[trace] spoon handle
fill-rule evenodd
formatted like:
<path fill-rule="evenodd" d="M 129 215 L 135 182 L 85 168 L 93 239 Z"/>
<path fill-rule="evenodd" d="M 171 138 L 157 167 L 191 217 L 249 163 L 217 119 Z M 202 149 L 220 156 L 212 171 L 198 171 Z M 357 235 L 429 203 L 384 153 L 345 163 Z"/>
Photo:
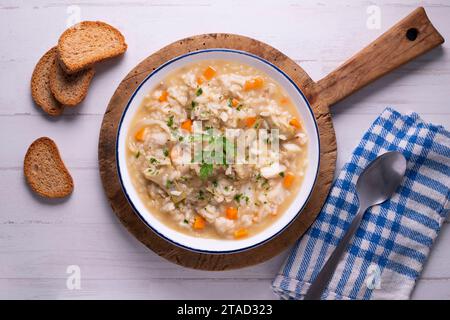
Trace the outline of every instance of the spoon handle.
<path fill-rule="evenodd" d="M 311 285 L 304 298 L 306 300 L 319 300 L 324 290 L 328 284 L 331 279 L 343 253 L 345 252 L 348 245 L 354 234 L 358 228 L 362 219 L 363 215 L 366 209 L 360 208 L 343 238 L 341 239 L 336 248 L 328 259 L 326 263 Z"/>

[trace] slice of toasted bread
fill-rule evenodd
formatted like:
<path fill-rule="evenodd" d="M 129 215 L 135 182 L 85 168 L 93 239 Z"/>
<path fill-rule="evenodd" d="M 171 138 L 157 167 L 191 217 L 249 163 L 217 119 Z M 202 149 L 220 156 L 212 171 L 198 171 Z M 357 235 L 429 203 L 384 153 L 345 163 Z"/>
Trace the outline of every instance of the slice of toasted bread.
<path fill-rule="evenodd" d="M 61 114 L 63 110 L 63 105 L 54 98 L 51 92 L 49 80 L 49 76 L 51 68 L 55 61 L 57 55 L 57 51 L 56 47 L 54 47 L 46 52 L 40 59 L 34 69 L 31 80 L 31 90 L 33 99 L 38 106 L 45 112 L 52 116 L 57 116 Z"/>
<path fill-rule="evenodd" d="M 94 63 L 123 54 L 127 48 L 124 37 L 117 29 L 103 22 L 95 21 L 85 21 L 79 23 L 63 32 L 59 39 L 57 48 L 60 61 L 63 68 L 66 73 L 72 74 L 91 67 Z"/>
<path fill-rule="evenodd" d="M 28 149 L 24 161 L 24 174 L 28 183 L 33 191 L 44 197 L 51 198 L 61 198 L 67 196 L 72 193 L 74 186 L 72 177 L 65 166 L 61 158 L 57 147 L 53 140 L 47 137 L 41 137 L 33 142 Z"/>
<path fill-rule="evenodd" d="M 71 75 L 65 73 L 57 58 L 56 61 L 53 65 L 50 72 L 50 89 L 56 99 L 63 105 L 72 107 L 77 105 L 86 97 L 90 83 L 93 77 L 95 72 L 93 68 L 87 69 Z"/>

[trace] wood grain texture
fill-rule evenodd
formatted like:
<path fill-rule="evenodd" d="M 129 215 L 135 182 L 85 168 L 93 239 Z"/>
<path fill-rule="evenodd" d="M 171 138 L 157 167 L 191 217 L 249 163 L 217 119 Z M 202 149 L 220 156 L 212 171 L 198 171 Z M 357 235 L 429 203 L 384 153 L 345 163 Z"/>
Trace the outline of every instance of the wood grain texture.
<path fill-rule="evenodd" d="M 332 105 L 350 95 L 354 92 L 367 85 L 380 77 L 417 57 L 442 44 L 445 40 L 434 27 L 428 18 L 424 9 L 418 8 L 391 28 L 367 47 L 358 53 L 333 72 L 318 82 L 320 93 L 320 99 L 328 105 Z M 406 36 L 410 31 L 410 39 Z"/>
<path fill-rule="evenodd" d="M 99 147 L 99 161 L 100 173 L 107 196 L 115 213 L 128 230 L 140 241 L 159 255 L 171 261 L 186 267 L 205 270 L 226 270 L 250 266 L 268 260 L 295 242 L 308 228 L 315 219 L 327 195 L 334 176 L 336 157 L 336 141 L 330 114 L 327 106 L 318 104 L 313 109 L 319 128 L 321 148 L 319 175 L 310 199 L 304 209 L 294 222 L 280 235 L 260 246 L 239 253 L 214 255 L 193 252 L 176 246 L 164 240 L 147 227 L 133 211 L 122 192 L 117 172 L 115 153 L 116 148 L 115 144 L 119 119 L 131 95 L 146 76 L 165 62 L 180 55 L 206 48 L 226 48 L 246 51 L 259 56 L 276 65 L 290 76 L 293 81 L 299 86 L 307 97 L 312 97 L 312 90 L 313 82 L 305 72 L 293 61 L 276 49 L 259 41 L 243 36 L 228 34 L 205 34 L 180 40 L 165 47 L 147 58 L 129 73 L 121 83 L 112 97 L 105 114 L 100 134 Z"/>

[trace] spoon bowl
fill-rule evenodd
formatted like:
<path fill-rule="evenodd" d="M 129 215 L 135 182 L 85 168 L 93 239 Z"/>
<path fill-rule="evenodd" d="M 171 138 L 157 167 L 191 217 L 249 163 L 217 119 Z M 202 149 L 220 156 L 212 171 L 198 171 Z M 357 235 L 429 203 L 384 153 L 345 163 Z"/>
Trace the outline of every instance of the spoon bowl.
<path fill-rule="evenodd" d="M 390 198 L 400 184 L 404 176 L 406 169 L 406 158 L 399 152 L 394 151 L 383 154 L 370 163 L 362 173 L 358 179 L 356 187 L 359 204 L 361 209 L 380 204 L 384 202 Z"/>

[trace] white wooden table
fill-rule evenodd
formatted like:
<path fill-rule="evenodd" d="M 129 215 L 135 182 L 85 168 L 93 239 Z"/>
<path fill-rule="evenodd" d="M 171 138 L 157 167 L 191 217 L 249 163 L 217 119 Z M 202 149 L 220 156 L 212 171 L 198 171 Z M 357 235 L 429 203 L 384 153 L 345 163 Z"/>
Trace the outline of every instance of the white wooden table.
<path fill-rule="evenodd" d="M 243 34 L 269 43 L 297 61 L 317 81 L 419 5 L 425 6 L 432 21 L 446 39 L 450 40 L 450 0 L 413 1 L 409 0 L 357 1 L 352 0 L 328 1 L 313 0 L 267 1 L 158 0 L 154 1 L 141 0 L 125 1 L 118 0 L 68 1 L 42 0 L 24 1 L 0 0 L 0 298 L 53 299 L 104 298 L 144 299 L 187 298 L 191 299 L 224 298 L 274 299 L 269 285 L 285 257 L 286 252 L 267 262 L 254 267 L 228 272 L 205 272 L 186 269 L 167 262 L 143 246 L 123 228 L 110 209 L 100 182 L 97 160 L 97 142 L 103 113 L 114 90 L 128 71 L 144 58 L 168 43 L 190 35 L 209 32 L 227 32 Z M 450 51 L 448 43 L 442 47 L 420 58 L 335 106 L 333 112 L 339 152 L 337 168 L 340 168 L 369 125 L 386 106 L 393 106 L 400 111 L 414 110 L 427 120 L 450 128 Z M 124 57 L 100 66 L 84 103 L 73 110 L 68 110 L 58 119 L 50 119 L 33 105 L 30 95 L 29 82 L 34 65 L 43 53 L 56 43 L 60 34 L 79 14 L 82 20 L 103 20 L 119 28 L 125 34 L 129 49 Z M 22 162 L 27 148 L 34 139 L 41 136 L 50 136 L 56 141 L 75 181 L 75 192 L 69 199 L 56 203 L 39 199 L 30 192 L 23 179 Z M 414 293 L 413 298 L 450 298 L 450 228 L 447 220 Z M 66 285 L 67 269 L 71 264 L 81 268 L 81 289 L 69 290 Z M 379 5 L 381 21 L 380 29 L 367 28 L 368 5 Z"/>

